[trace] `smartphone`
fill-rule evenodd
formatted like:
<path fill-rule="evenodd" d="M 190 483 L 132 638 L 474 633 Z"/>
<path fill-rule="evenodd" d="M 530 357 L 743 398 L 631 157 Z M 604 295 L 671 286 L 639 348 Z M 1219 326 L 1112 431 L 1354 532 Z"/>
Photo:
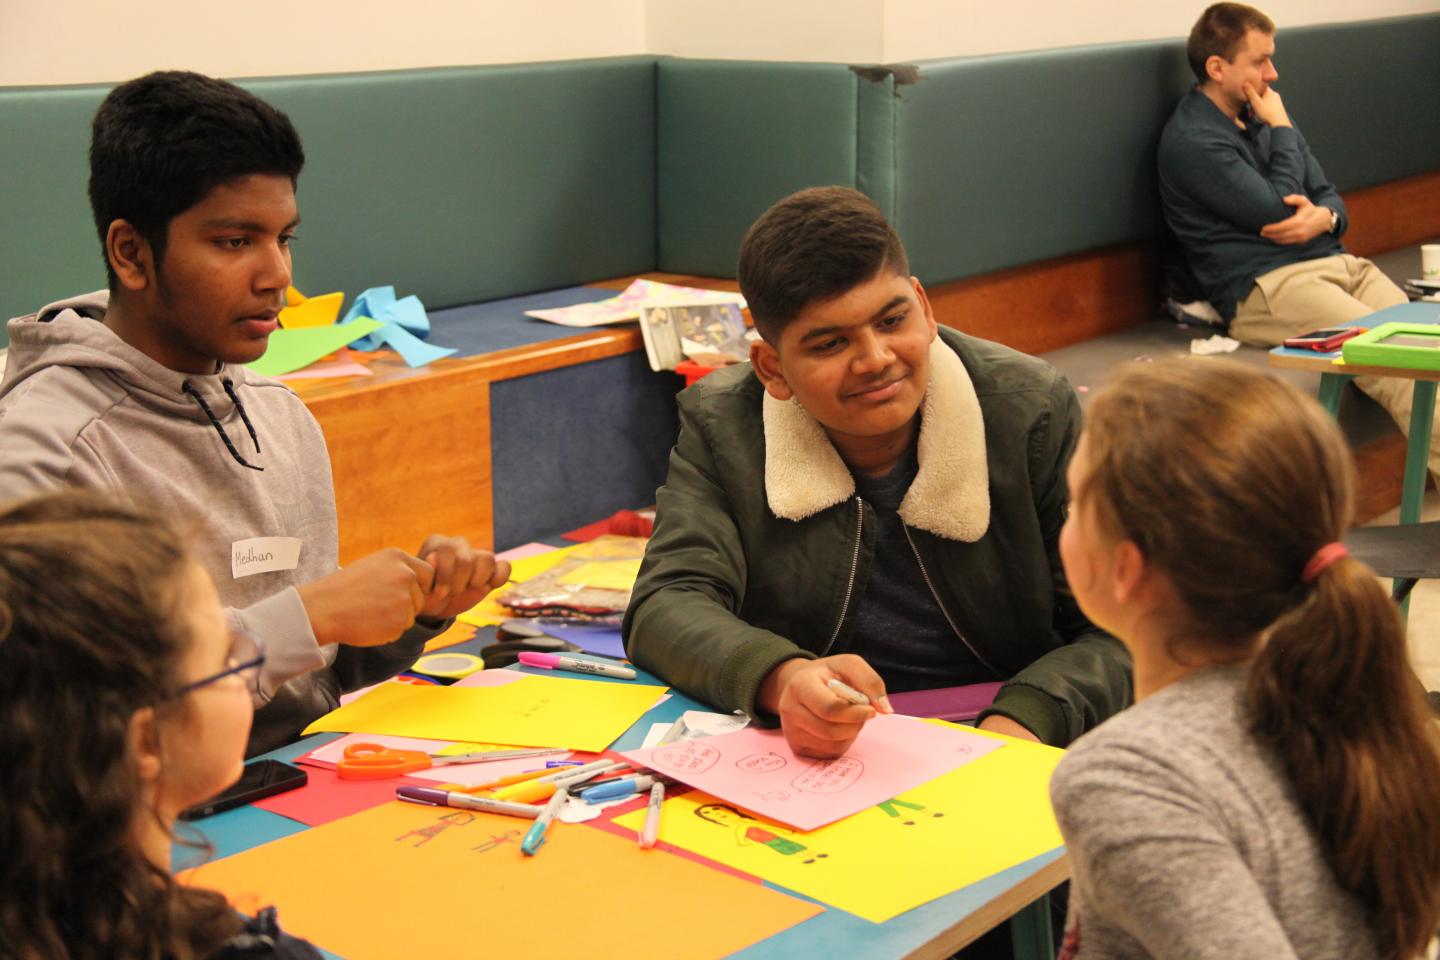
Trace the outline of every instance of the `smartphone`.
<path fill-rule="evenodd" d="M 271 759 L 265 759 L 246 764 L 241 777 L 235 784 L 208 800 L 180 811 L 179 818 L 183 820 L 196 820 L 292 789 L 305 785 L 309 779 L 306 771 L 295 766 Z"/>
<path fill-rule="evenodd" d="M 1364 332 L 1365 328 L 1356 326 L 1324 328 L 1315 330 L 1284 340 L 1283 345 L 1287 347 L 1316 350 L 1322 352 L 1328 352 L 1337 349 L 1347 340 Z"/>

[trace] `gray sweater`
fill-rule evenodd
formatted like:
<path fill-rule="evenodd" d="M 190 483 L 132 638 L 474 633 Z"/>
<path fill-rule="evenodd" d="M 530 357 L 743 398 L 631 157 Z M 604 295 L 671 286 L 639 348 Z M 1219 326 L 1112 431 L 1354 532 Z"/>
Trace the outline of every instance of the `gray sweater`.
<path fill-rule="evenodd" d="M 319 646 L 296 587 L 338 570 L 337 520 L 328 454 L 321 429 L 299 398 L 284 384 L 226 364 L 211 375 L 188 375 L 169 370 L 121 340 L 103 323 L 109 295 L 102 291 L 47 306 L 35 315 L 10 320 L 8 362 L 0 389 L 0 502 L 69 486 L 96 489 L 158 508 L 182 521 L 197 522 L 209 536 L 199 553 L 233 619 L 263 642 L 267 659 L 255 695 L 257 710 L 247 753 L 263 752 L 294 738 L 305 725 L 336 706 L 340 693 L 382 680 L 410 665 L 437 628 L 417 626 L 395 642 L 377 647 Z M 299 540 L 299 555 L 288 570 L 246 566 L 243 559 L 271 551 L 248 540 L 279 537 Z"/>
<path fill-rule="evenodd" d="M 1338 886 L 1278 757 L 1258 743 L 1248 731 L 1243 705 L 1245 668 L 1231 667 L 1204 670 L 1161 690 L 1079 739 L 1068 751 L 1050 782 L 1052 799 L 1072 863 L 1073 875 L 1064 957 L 1072 960 L 1147 958 L 1254 960 L 1367 960 L 1378 956 L 1359 902 Z"/>

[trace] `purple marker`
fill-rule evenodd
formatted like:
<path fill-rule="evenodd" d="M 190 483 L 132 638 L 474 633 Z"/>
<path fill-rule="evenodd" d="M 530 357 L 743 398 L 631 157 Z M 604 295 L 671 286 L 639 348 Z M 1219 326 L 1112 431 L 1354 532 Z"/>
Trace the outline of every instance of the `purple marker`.
<path fill-rule="evenodd" d="M 542 808 L 536 805 L 495 799 L 425 787 L 407 786 L 396 787 L 397 800 L 432 806 L 439 806 L 488 812 L 533 819 L 538 818 Z"/>

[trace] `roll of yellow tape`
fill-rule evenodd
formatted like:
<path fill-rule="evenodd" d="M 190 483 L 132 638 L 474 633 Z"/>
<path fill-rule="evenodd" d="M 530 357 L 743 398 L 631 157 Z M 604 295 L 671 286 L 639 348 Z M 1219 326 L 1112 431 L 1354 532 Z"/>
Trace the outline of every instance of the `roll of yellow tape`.
<path fill-rule="evenodd" d="M 483 669 L 483 661 L 477 656 L 461 653 L 445 653 L 441 652 L 424 656 L 418 659 L 410 669 L 413 672 L 446 679 L 459 679 Z"/>

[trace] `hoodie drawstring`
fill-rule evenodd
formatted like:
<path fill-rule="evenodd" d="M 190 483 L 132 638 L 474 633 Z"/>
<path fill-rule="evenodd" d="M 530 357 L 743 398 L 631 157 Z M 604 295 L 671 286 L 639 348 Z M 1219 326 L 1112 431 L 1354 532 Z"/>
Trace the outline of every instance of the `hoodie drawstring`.
<path fill-rule="evenodd" d="M 203 411 L 235 461 L 248 469 L 263 471 L 264 467 L 251 464 L 241 456 L 209 406 L 188 380 L 182 383 L 182 391 L 192 397 Z M 229 380 L 224 381 L 227 393 L 235 403 L 256 447 L 258 453 L 259 447 L 255 432 L 238 397 L 231 388 Z"/>
<path fill-rule="evenodd" d="M 235 405 L 254 445 L 256 453 L 260 453 L 261 451 L 256 430 L 250 420 L 242 402 L 235 391 L 231 380 L 225 378 L 222 382 L 225 391 Z"/>

